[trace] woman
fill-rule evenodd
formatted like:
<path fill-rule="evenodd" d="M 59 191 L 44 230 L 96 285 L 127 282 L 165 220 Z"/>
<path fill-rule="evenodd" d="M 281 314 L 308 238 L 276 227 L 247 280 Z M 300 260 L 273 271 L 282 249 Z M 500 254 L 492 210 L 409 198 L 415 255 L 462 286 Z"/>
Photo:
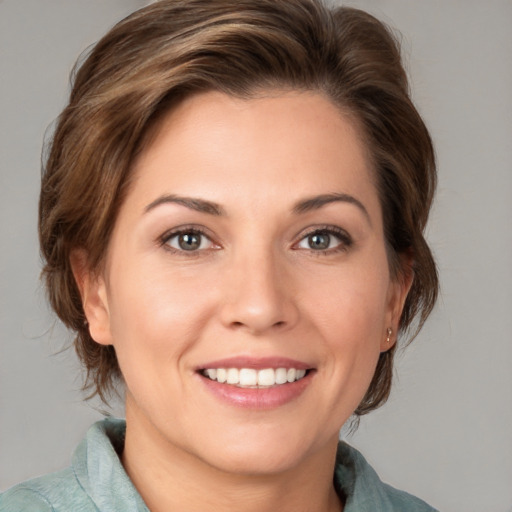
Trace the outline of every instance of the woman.
<path fill-rule="evenodd" d="M 129 16 L 103 38 L 76 72 L 70 103 L 60 116 L 47 158 L 40 199 L 40 239 L 45 262 L 44 274 L 51 304 L 63 322 L 76 332 L 76 349 L 86 369 L 89 388 L 105 400 L 119 386 L 124 385 L 127 421 L 108 419 L 93 426 L 75 453 L 70 469 L 16 486 L 1 497 L 0 510 L 152 510 L 196 510 L 419 511 L 434 510 L 420 500 L 383 484 L 359 453 L 337 439 L 342 424 L 382 405 L 389 396 L 397 336 L 412 337 L 425 321 L 437 297 L 437 277 L 434 262 L 423 235 L 436 183 L 432 145 L 427 130 L 411 102 L 397 44 L 385 27 L 368 14 L 347 8 L 329 9 L 316 0 L 254 1 L 161 0 Z"/>

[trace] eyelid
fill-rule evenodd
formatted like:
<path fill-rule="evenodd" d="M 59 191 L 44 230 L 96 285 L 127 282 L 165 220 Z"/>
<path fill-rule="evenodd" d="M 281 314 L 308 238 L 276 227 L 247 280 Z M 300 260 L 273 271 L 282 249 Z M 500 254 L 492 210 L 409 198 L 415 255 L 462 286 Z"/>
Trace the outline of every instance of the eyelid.
<path fill-rule="evenodd" d="M 340 240 L 340 244 L 336 247 L 324 250 L 320 250 L 308 249 L 312 252 L 319 254 L 339 252 L 346 250 L 353 245 L 353 238 L 346 230 L 334 225 L 320 225 L 318 226 L 312 226 L 303 231 L 295 238 L 299 239 L 293 244 L 292 248 L 298 250 L 298 244 L 311 235 L 318 233 L 325 233 L 334 236 Z"/>
<path fill-rule="evenodd" d="M 192 224 L 177 226 L 166 231 L 156 239 L 158 244 L 171 252 L 192 256 L 213 250 L 217 250 L 221 248 L 221 244 L 216 241 L 214 236 L 203 226 Z M 304 239 L 316 233 L 327 234 L 335 237 L 341 242 L 335 247 L 324 250 L 309 249 L 309 251 L 317 254 L 332 253 L 345 251 L 353 245 L 353 237 L 344 229 L 334 225 L 318 225 L 309 227 L 300 232 L 295 238 L 296 239 L 291 248 L 295 250 L 301 250 L 298 246 Z M 184 233 L 192 233 L 200 235 L 204 237 L 211 243 L 212 247 L 205 249 L 201 249 L 189 252 L 171 247 L 168 243 L 170 239 Z"/>
<path fill-rule="evenodd" d="M 168 251 L 181 254 L 185 254 L 188 256 L 208 251 L 212 249 L 216 250 L 216 249 L 220 248 L 220 244 L 214 240 L 214 237 L 202 226 L 195 225 L 185 225 L 177 226 L 166 231 L 157 238 L 157 243 Z M 187 234 L 189 233 L 198 234 L 209 240 L 213 247 L 211 248 L 198 250 L 189 252 L 171 247 L 168 243 L 172 238 L 183 234 Z"/>

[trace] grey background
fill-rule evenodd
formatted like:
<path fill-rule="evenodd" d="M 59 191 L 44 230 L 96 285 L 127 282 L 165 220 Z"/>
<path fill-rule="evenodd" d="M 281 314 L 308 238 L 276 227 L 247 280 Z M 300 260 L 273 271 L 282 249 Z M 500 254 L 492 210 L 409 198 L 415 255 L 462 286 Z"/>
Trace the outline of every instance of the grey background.
<path fill-rule="evenodd" d="M 412 78 L 414 98 L 429 127 L 436 144 L 439 166 L 439 191 L 429 227 L 429 239 L 438 260 L 442 285 L 440 303 L 420 336 L 399 359 L 397 380 L 392 397 L 385 407 L 367 417 L 349 441 L 362 450 L 384 480 L 420 496 L 445 512 L 506 512 L 512 509 L 512 192 L 512 2 L 508 0 L 477 1 L 473 0 L 353 0 L 346 3 L 368 10 L 402 31 L 404 56 Z M 148 2 L 133 0 L 0 0 L 0 489 L 4 490 L 14 483 L 67 465 L 72 451 L 91 422 L 101 417 L 99 404 L 82 402 L 80 371 L 72 350 L 60 351 L 71 339 L 49 313 L 38 280 L 40 266 L 37 243 L 36 222 L 41 142 L 46 128 L 64 105 L 68 89 L 68 75 L 77 55 L 124 15 Z"/>

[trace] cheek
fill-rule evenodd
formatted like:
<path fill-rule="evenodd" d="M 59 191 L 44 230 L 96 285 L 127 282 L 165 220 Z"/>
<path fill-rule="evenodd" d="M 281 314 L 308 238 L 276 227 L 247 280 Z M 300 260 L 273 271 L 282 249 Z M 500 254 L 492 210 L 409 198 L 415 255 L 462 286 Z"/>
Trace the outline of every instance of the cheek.
<path fill-rule="evenodd" d="M 336 386 L 332 396 L 337 396 L 336 401 L 341 404 L 340 394 L 356 406 L 364 394 L 374 373 L 380 351 L 387 316 L 387 299 L 388 289 L 387 268 L 376 264 L 372 266 L 352 267 L 348 269 L 340 269 L 336 275 L 325 276 L 315 275 L 315 283 L 303 304 L 303 309 L 310 324 L 312 332 L 320 333 L 323 343 L 323 355 L 331 382 Z M 343 396 L 350 391 L 353 396 L 349 397 Z"/>
<path fill-rule="evenodd" d="M 353 265 L 309 274 L 305 279 L 301 289 L 307 292 L 302 295 L 306 301 L 313 317 L 321 328 L 337 334 L 342 339 L 350 333 L 351 338 L 360 331 L 360 342 L 371 341 L 370 333 L 382 333 L 381 329 L 387 313 L 387 298 L 389 285 L 388 268 L 384 265 L 371 262 L 367 265 Z"/>
<path fill-rule="evenodd" d="M 144 363 L 167 362 L 175 365 L 180 363 L 179 355 L 194 342 L 205 320 L 206 305 L 201 300 L 202 296 L 194 285 L 194 280 L 180 278 L 166 269 L 153 265 L 137 265 L 138 272 L 130 272 L 129 268 L 120 266 L 118 270 L 112 274 L 111 288 L 116 291 L 110 296 L 110 316 L 113 342 L 123 371 L 130 371 L 126 367 L 136 362 L 139 366 Z"/>

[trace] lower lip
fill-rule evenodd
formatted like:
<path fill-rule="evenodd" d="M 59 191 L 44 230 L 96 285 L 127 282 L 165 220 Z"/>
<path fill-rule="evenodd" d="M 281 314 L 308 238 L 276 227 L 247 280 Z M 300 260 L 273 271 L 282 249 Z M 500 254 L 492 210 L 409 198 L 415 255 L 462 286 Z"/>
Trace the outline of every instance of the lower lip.
<path fill-rule="evenodd" d="M 266 410 L 276 408 L 291 402 L 299 397 L 305 390 L 311 382 L 314 371 L 309 371 L 307 375 L 301 379 L 292 383 L 288 383 L 267 388 L 243 388 L 232 385 L 220 383 L 198 374 L 207 389 L 222 401 L 235 406 L 243 408 Z"/>

